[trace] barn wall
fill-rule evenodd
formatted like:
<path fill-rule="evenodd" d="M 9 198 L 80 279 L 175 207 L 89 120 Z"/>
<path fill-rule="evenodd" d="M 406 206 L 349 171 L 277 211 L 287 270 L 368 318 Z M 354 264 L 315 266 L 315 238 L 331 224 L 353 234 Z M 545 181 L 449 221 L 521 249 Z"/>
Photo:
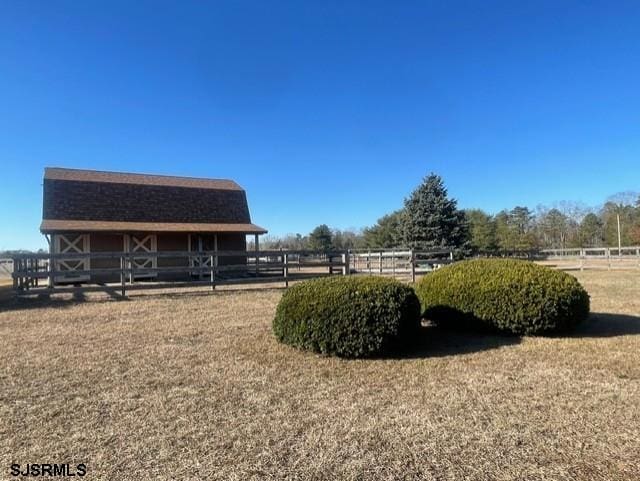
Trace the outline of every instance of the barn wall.
<path fill-rule="evenodd" d="M 189 248 L 188 240 L 189 238 L 188 234 L 176 233 L 159 233 L 157 236 L 157 249 L 159 252 L 176 251 L 187 251 Z M 189 261 L 188 257 L 159 257 L 157 263 L 158 267 L 184 267 L 189 266 Z M 191 277 L 188 271 L 181 273 L 158 273 L 158 280 L 187 280 Z"/>
<path fill-rule="evenodd" d="M 243 234 L 218 234 L 218 250 L 237 251 L 246 251 L 246 236 Z M 246 265 L 246 257 L 225 256 L 219 258 L 219 265 Z"/>
<path fill-rule="evenodd" d="M 123 234 L 105 233 L 90 233 L 90 248 L 91 252 L 123 252 L 124 246 Z M 90 269 L 115 268 L 120 268 L 120 263 L 119 259 L 90 259 Z M 111 274 L 95 274 L 91 276 L 91 282 L 117 282 L 121 279 L 119 273 Z"/>
<path fill-rule="evenodd" d="M 89 234 L 91 252 L 125 252 L 124 248 L 125 244 L 124 233 L 95 232 Z M 157 248 L 158 252 L 175 251 L 189 251 L 189 235 L 180 233 L 157 233 Z M 217 246 L 219 251 L 245 251 L 247 246 L 245 234 L 218 234 Z M 224 273 L 223 277 L 232 277 L 240 272 L 246 273 L 246 256 L 221 256 L 218 261 L 219 265 L 239 265 L 238 271 Z M 189 257 L 181 257 L 157 258 L 157 267 L 176 267 L 189 266 Z M 96 269 L 109 268 L 120 269 L 120 259 L 91 259 L 89 269 Z M 95 274 L 91 276 L 91 283 L 111 283 L 120 281 L 119 271 L 112 274 Z M 188 271 L 184 273 L 159 273 L 158 280 L 186 280 L 194 278 Z M 215 244 L 213 234 L 202 234 L 203 250 L 213 252 Z M 191 251 L 198 251 L 198 234 L 191 234 Z"/>

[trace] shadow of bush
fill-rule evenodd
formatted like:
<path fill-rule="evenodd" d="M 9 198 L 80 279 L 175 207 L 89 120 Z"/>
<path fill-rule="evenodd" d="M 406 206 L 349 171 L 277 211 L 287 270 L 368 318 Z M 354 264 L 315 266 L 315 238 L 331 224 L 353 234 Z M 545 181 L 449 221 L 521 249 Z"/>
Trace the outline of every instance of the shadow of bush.
<path fill-rule="evenodd" d="M 572 333 L 571 337 L 595 338 L 602 337 L 613 337 L 631 335 L 640 335 L 640 316 L 611 313 L 599 313 L 594 313 Z"/>

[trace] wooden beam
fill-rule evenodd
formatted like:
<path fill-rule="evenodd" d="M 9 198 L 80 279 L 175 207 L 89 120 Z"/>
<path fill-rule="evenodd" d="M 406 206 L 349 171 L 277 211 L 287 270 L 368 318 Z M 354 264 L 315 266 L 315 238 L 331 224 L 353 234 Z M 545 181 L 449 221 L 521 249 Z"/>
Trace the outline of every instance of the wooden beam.
<path fill-rule="evenodd" d="M 255 250 L 256 259 L 255 264 L 255 272 L 256 278 L 259 274 L 259 235 L 255 233 L 255 240 L 254 244 Z"/>

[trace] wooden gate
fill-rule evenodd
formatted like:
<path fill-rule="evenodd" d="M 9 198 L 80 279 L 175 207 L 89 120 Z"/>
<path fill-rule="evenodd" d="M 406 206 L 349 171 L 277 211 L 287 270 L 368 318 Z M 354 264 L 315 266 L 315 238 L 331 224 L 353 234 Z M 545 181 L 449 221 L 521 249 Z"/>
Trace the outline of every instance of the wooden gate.
<path fill-rule="evenodd" d="M 76 258 L 66 259 L 60 258 L 55 261 L 55 271 L 62 271 L 66 273 L 54 277 L 54 282 L 58 283 L 79 282 L 88 281 L 91 277 L 87 274 L 76 271 L 84 271 L 90 269 L 90 263 L 89 258 Z M 90 253 L 89 234 L 56 234 L 54 237 L 54 252 L 58 254 L 75 254 Z"/>
<path fill-rule="evenodd" d="M 132 253 L 141 253 L 150 254 L 157 253 L 157 237 L 154 233 L 147 235 L 133 235 L 125 236 L 125 251 Z M 144 269 L 153 269 L 157 268 L 157 256 L 151 256 L 139 257 L 131 256 L 131 266 L 134 270 L 133 278 L 138 279 L 153 278 L 157 277 L 157 272 L 145 272 Z M 139 269 L 142 272 L 134 272 Z"/>

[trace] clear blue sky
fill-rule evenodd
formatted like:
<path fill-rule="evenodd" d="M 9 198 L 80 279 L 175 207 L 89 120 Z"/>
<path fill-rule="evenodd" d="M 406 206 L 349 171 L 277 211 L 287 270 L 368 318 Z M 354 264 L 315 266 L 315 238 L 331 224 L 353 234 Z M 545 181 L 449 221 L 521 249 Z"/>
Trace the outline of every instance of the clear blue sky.
<path fill-rule="evenodd" d="M 340 228 L 365 226 L 395 208 L 428 171 L 439 173 L 462 207 L 479 207 L 491 212 L 518 204 L 532 206 L 567 199 L 598 205 L 610 194 L 640 187 L 640 1 L 473 1 L 359 2 L 337 1 L 130 2 L 30 1 L 3 1 L 0 16 L 0 249 L 45 246 L 38 229 L 41 216 L 41 184 L 44 165 L 236 179 L 247 191 L 253 220 L 276 234 L 307 232 L 321 222 Z"/>

